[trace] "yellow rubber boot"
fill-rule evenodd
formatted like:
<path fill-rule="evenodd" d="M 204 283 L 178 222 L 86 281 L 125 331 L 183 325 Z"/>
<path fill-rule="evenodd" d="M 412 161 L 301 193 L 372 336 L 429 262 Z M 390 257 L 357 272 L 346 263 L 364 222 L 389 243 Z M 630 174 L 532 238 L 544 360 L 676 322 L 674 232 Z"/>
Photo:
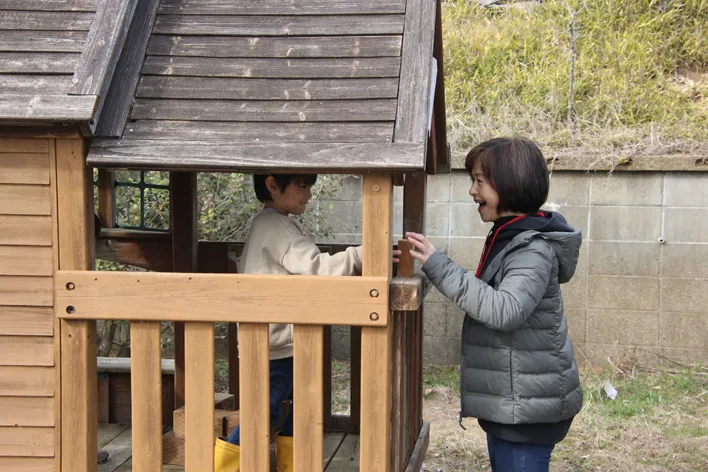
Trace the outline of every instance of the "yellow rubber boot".
<path fill-rule="evenodd" d="M 276 436 L 276 465 L 277 472 L 294 472 L 294 442 L 292 437 Z"/>
<path fill-rule="evenodd" d="M 229 443 L 220 438 L 217 438 L 214 450 L 214 472 L 240 472 L 240 446 Z"/>

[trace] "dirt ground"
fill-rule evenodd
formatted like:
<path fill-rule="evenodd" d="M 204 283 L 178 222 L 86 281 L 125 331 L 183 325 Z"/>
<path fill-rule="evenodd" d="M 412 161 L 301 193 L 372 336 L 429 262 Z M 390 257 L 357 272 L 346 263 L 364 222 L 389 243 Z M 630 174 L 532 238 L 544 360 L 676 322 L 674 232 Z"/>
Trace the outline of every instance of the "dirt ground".
<path fill-rule="evenodd" d="M 585 405 L 575 420 L 567 437 L 554 451 L 550 470 L 554 472 L 587 471 L 690 472 L 708 472 L 708 376 L 705 370 L 688 369 L 670 372 L 663 370 L 634 373 L 632 378 L 616 378 L 611 381 L 621 394 L 612 402 L 602 391 L 606 375 L 587 375 L 584 381 Z M 431 423 L 430 443 L 424 466 L 424 472 L 489 471 L 485 434 L 474 419 L 464 420 L 465 431 L 458 425 L 459 398 L 457 392 L 447 387 L 427 388 L 424 404 L 424 419 Z"/>

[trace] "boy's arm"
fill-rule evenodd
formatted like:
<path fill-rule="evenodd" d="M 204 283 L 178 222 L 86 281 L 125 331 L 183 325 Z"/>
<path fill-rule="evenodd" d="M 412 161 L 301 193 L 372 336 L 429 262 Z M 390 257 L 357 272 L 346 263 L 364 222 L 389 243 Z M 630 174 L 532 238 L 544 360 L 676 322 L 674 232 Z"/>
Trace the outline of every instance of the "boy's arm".
<path fill-rule="evenodd" d="M 323 275 L 336 276 L 359 275 L 362 267 L 361 256 L 361 246 L 348 248 L 344 251 L 332 255 L 320 252 L 319 248 L 306 236 L 296 236 L 291 242 L 282 259 L 282 265 L 290 274 L 305 275 Z"/>
<path fill-rule="evenodd" d="M 490 286 L 440 252 L 431 256 L 422 268 L 437 289 L 461 308 L 473 319 L 493 329 L 501 331 L 510 331 L 519 327 L 535 310 L 546 291 L 550 277 L 552 256 L 550 246 L 533 244 L 517 250 L 515 255 L 510 257 L 505 265 L 503 278 L 497 290 Z"/>

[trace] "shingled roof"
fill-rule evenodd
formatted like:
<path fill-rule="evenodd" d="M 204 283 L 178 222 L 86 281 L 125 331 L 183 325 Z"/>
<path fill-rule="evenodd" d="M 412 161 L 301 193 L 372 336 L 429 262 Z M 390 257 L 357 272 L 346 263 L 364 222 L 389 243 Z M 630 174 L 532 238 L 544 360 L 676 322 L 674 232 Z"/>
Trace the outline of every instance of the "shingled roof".
<path fill-rule="evenodd" d="M 89 135 L 94 129 L 110 91 L 111 82 L 115 77 L 122 50 L 130 28 L 140 23 L 138 16 L 134 17 L 139 2 L 135 0 L 3 0 L 0 4 L 0 121 L 16 123 L 79 123 Z"/>
<path fill-rule="evenodd" d="M 71 103 L 72 114 L 54 115 L 54 121 L 87 121 L 91 126 L 84 130 L 94 138 L 87 161 L 94 166 L 168 169 L 253 171 L 269 168 L 303 171 L 363 171 L 376 170 L 409 171 L 424 169 L 432 109 L 431 88 L 437 82 L 436 99 L 442 98 L 442 74 L 435 74 L 434 48 L 437 0 L 99 0 L 97 14 L 94 10 L 97 0 L 5 0 L 4 4 L 23 11 L 0 10 L 0 29 L 8 29 L 21 18 L 28 31 L 11 31 L 17 47 L 7 53 L 9 38 L 0 40 L 0 80 L 14 84 L 13 92 L 28 105 L 15 118 L 53 118 L 51 113 L 40 114 L 35 102 L 67 110 L 56 103 Z M 437 103 L 433 128 L 444 147 L 444 104 Z M 0 91 L 0 119 L 7 119 L 8 96 Z M 52 41 L 31 40 L 32 34 L 51 34 Z M 38 56 L 33 61 L 19 57 L 30 50 Z"/>

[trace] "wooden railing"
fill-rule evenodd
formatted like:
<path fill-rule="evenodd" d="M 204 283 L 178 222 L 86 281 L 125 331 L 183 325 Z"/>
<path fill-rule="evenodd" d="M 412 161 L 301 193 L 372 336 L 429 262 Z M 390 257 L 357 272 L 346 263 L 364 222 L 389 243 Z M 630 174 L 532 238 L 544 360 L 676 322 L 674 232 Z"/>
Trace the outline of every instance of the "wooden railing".
<path fill-rule="evenodd" d="M 213 417 L 214 321 L 239 322 L 241 425 L 246 433 L 242 437 L 242 470 L 269 471 L 268 323 L 296 323 L 294 327 L 294 397 L 298 399 L 298 408 L 294 410 L 295 440 L 295 462 L 299 471 L 311 471 L 322 467 L 324 323 L 332 320 L 331 313 L 338 313 L 337 323 L 362 327 L 362 354 L 376 350 L 377 344 L 388 339 L 389 280 L 382 277 L 339 277 L 277 276 L 71 271 L 60 271 L 55 274 L 56 288 L 55 298 L 59 317 L 65 320 L 121 319 L 131 321 L 133 433 L 134 470 L 157 471 L 161 469 L 161 412 L 160 321 L 185 321 L 186 397 L 186 470 L 207 470 L 213 458 Z M 366 378 L 377 368 L 392 369 L 391 358 L 369 355 L 376 365 L 366 364 L 362 372 L 363 391 L 375 392 L 381 410 L 392 411 L 386 393 L 392 390 L 375 378 Z M 365 428 L 362 421 L 361 442 L 374 442 L 383 448 L 387 441 L 373 430 Z M 362 418 L 370 416 L 377 405 L 362 401 Z M 400 326 L 407 326 L 402 315 Z"/>
<path fill-rule="evenodd" d="M 154 472 L 161 470 L 160 321 L 184 322 L 185 384 L 185 465 L 187 472 L 213 470 L 214 321 L 240 322 L 240 420 L 245 433 L 242 437 L 242 471 L 269 472 L 269 426 L 268 323 L 294 323 L 294 394 L 299 405 L 295 410 L 295 471 L 310 472 L 322 468 L 323 424 L 323 399 L 324 327 L 332 324 L 353 326 L 355 332 L 360 331 L 360 350 L 353 360 L 360 364 L 359 411 L 352 411 L 352 425 L 360 430 L 360 471 L 400 471 L 417 436 L 421 422 L 419 405 L 412 409 L 402 401 L 416 402 L 417 393 L 407 386 L 420 384 L 418 353 L 409 356 L 407 344 L 420 344 L 421 327 L 420 312 L 408 309 L 391 313 L 390 309 L 392 185 L 390 175 L 365 175 L 363 181 L 363 277 L 326 277 L 176 273 L 116 273 L 90 271 L 93 259 L 90 202 L 90 176 L 80 162 L 69 155 L 58 164 L 59 214 L 63 221 L 73 222 L 68 215 L 75 214 L 74 224 L 59 224 L 61 265 L 55 276 L 55 309 L 61 325 L 61 392 L 62 398 L 61 471 L 80 472 L 96 470 L 95 443 L 96 412 L 95 403 L 95 319 L 127 320 L 131 321 L 133 437 L 133 466 L 135 471 Z M 407 412 L 392 418 L 393 411 Z"/>

